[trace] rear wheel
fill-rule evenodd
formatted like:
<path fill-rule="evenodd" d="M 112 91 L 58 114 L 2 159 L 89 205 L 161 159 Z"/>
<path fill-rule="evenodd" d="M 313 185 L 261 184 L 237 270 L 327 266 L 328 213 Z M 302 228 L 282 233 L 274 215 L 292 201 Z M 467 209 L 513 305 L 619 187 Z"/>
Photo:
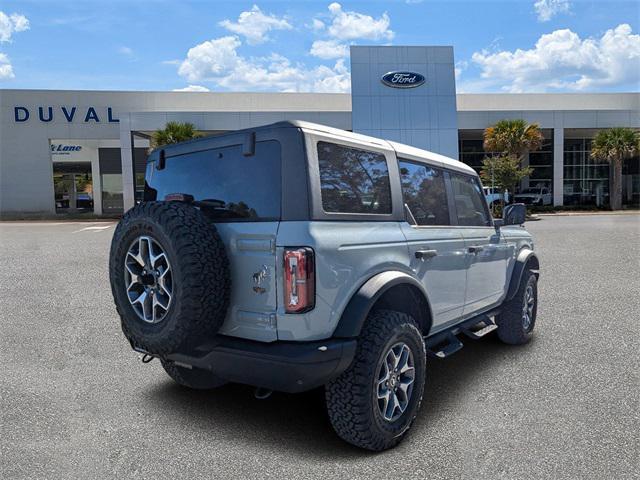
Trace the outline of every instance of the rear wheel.
<path fill-rule="evenodd" d="M 336 379 L 326 386 L 326 399 L 329 417 L 333 427 L 339 436 L 349 443 L 368 450 L 379 451 L 393 447 L 400 442 L 410 427 L 418 412 L 425 384 L 426 350 L 422 335 L 414 320 L 404 313 L 380 309 L 369 316 L 359 339 L 355 358 L 351 366 Z"/>
<path fill-rule="evenodd" d="M 161 360 L 162 366 L 168 375 L 177 383 L 182 386 L 193 389 L 205 390 L 219 387 L 227 383 L 227 382 L 217 377 L 207 370 L 195 368 L 190 369 L 183 367 L 181 367 L 170 361 L 165 360 Z"/>
<path fill-rule="evenodd" d="M 517 345 L 529 342 L 533 334 L 537 313 L 537 276 L 530 270 L 526 270 L 523 275 L 520 285 L 516 294 L 511 300 L 505 303 L 501 313 L 496 319 L 498 337 L 505 343 Z"/>

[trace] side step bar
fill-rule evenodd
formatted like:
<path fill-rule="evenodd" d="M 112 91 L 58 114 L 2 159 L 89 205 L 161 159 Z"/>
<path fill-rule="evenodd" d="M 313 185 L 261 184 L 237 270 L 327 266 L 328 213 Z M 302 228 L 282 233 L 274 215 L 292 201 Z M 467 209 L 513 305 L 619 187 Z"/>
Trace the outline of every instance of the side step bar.
<path fill-rule="evenodd" d="M 494 331 L 499 327 L 488 317 L 487 317 L 476 324 L 467 328 L 463 327 L 462 332 L 468 337 L 477 340 Z"/>
<path fill-rule="evenodd" d="M 495 315 L 494 311 L 468 320 L 445 331 L 424 339 L 427 350 L 427 355 L 435 358 L 444 359 L 459 351 L 464 345 L 457 336 L 461 333 L 472 339 L 477 340 L 496 330 L 498 327 L 493 320 L 490 315 Z"/>
<path fill-rule="evenodd" d="M 442 359 L 446 358 L 460 350 L 463 347 L 463 343 L 454 335 L 451 332 L 442 342 L 438 342 L 438 344 L 434 344 L 427 347 L 427 354 L 433 357 Z"/>

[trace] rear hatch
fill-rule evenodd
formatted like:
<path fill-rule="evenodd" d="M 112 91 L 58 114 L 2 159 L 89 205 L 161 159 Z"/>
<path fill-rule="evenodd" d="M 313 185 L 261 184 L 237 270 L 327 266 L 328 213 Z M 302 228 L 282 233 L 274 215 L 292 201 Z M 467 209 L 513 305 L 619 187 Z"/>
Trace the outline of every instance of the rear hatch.
<path fill-rule="evenodd" d="M 163 168 L 158 169 L 158 161 L 152 161 L 147 165 L 145 195 L 145 201 L 162 200 L 168 195 L 178 193 L 191 195 L 202 205 L 201 209 L 215 224 L 226 246 L 231 272 L 231 294 L 230 307 L 220 333 L 227 335 L 268 342 L 277 340 L 276 310 L 277 306 L 276 278 L 276 237 L 281 215 L 281 145 L 277 140 L 257 141 L 254 151 L 247 155 L 240 140 L 235 146 L 232 141 L 221 147 L 198 150 L 199 142 L 194 142 L 179 148 L 167 148 Z"/>

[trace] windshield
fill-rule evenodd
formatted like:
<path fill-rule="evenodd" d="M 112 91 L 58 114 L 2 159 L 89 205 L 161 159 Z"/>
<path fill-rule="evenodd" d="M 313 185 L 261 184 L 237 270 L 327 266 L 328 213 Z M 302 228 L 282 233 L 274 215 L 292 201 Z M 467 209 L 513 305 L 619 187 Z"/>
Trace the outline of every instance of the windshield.
<path fill-rule="evenodd" d="M 216 217 L 216 221 L 257 221 L 278 220 L 280 216 L 281 194 L 281 150 L 279 141 L 272 140 L 256 143 L 255 154 L 250 156 L 242 156 L 242 145 L 237 145 L 167 157 L 165 169 L 157 170 L 154 163 L 148 163 L 144 199 L 148 201 L 163 200 L 166 195 L 179 193 L 193 196 L 196 203 L 208 216 Z"/>
<path fill-rule="evenodd" d="M 540 194 L 540 189 L 532 188 L 527 188 L 522 191 L 521 194 Z"/>

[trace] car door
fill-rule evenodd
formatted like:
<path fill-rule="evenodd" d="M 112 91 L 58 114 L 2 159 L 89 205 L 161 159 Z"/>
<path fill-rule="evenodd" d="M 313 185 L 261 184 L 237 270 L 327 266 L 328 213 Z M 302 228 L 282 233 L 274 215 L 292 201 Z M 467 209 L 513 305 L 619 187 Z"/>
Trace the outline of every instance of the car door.
<path fill-rule="evenodd" d="M 407 217 L 407 221 L 401 223 L 402 230 L 407 240 L 410 256 L 410 266 L 425 287 L 433 313 L 433 333 L 454 322 L 462 316 L 465 299 L 466 267 L 465 244 L 461 232 L 451 226 L 451 211 L 446 192 L 445 173 L 442 169 L 429 165 L 404 159 L 399 159 L 400 174 Z"/>
<path fill-rule="evenodd" d="M 466 287 L 464 315 L 467 316 L 492 307 L 501 301 L 504 294 L 507 283 L 508 246 L 498 230 L 493 226 L 493 222 L 483 197 L 481 184 L 476 176 L 450 172 L 451 191 L 454 199 L 455 214 L 459 231 L 463 237 L 465 245 L 465 255 L 467 268 L 466 275 Z"/>

